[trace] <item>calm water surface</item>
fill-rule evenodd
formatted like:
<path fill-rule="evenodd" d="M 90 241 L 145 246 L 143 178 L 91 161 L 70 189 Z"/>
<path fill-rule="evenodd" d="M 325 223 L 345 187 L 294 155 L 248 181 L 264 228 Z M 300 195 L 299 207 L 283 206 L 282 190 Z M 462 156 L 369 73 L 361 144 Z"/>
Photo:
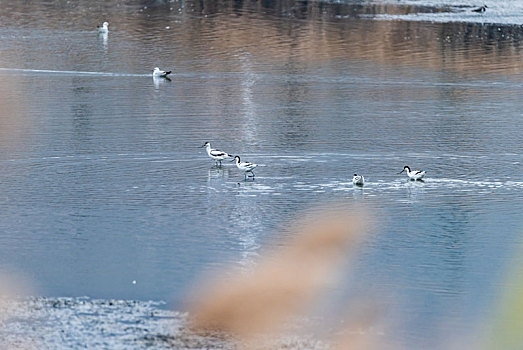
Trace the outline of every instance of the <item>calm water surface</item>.
<path fill-rule="evenodd" d="M 251 266 L 262 248 L 273 246 L 282 226 L 302 210 L 333 199 L 370 205 L 376 214 L 376 233 L 364 243 L 351 276 L 335 295 L 376 293 L 391 312 L 402 316 L 395 337 L 410 344 L 434 347 L 448 330 L 470 332 L 481 317 L 487 316 L 506 282 L 504 274 L 522 245 L 523 136 L 523 56 L 520 45 L 521 26 L 468 23 L 445 24 L 371 19 L 357 14 L 403 11 L 411 5 L 383 9 L 382 5 L 290 5 L 279 3 L 169 3 L 153 7 L 96 2 L 91 6 L 3 2 L 0 16 L 0 272 L 21 275 L 32 281 L 40 295 L 153 300 L 166 300 L 177 308 L 196 277 L 228 265 Z M 218 170 L 200 147 L 204 141 L 259 165 L 255 181 L 246 181 L 231 163 Z M 406 165 L 427 170 L 426 183 L 413 183 L 396 174 Z M 174 71 L 172 81 L 151 79 L 150 70 L 155 66 Z M 362 173 L 368 182 L 363 189 L 351 186 L 352 173 Z M 110 21 L 110 34 L 99 36 L 92 28 L 105 20 Z"/>

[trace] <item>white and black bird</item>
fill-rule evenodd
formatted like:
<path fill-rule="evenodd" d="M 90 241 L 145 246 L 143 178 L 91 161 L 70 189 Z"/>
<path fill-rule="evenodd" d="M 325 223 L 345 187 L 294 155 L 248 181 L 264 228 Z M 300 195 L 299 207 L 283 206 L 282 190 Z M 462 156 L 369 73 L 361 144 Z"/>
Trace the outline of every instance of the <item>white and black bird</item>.
<path fill-rule="evenodd" d="M 107 22 L 105 22 L 101 25 L 103 26 L 97 26 L 97 29 L 98 33 L 108 33 L 108 29 L 109 23 Z"/>
<path fill-rule="evenodd" d="M 398 174 L 400 174 L 404 172 L 405 171 L 407 171 L 407 176 L 408 174 L 409 179 L 414 180 L 423 180 L 421 179 L 425 176 L 426 172 L 421 170 L 417 170 L 411 171 L 410 167 L 408 166 L 404 166 L 403 170 Z"/>
<path fill-rule="evenodd" d="M 474 12 L 480 13 L 484 13 L 488 7 L 486 6 L 488 5 L 484 5 L 480 7 L 472 10 Z"/>
<path fill-rule="evenodd" d="M 258 165 L 253 163 L 247 162 L 241 162 L 241 160 L 239 156 L 235 156 L 234 158 L 238 169 L 244 172 L 245 179 L 248 175 L 246 174 L 249 173 L 254 177 L 255 175 L 253 171 Z"/>
<path fill-rule="evenodd" d="M 352 177 L 352 182 L 354 185 L 363 186 L 365 181 L 363 176 L 361 175 L 354 174 L 353 179 Z"/>
<path fill-rule="evenodd" d="M 210 158 L 214 159 L 217 165 L 221 166 L 221 162 L 222 160 L 232 158 L 232 155 L 229 154 L 220 150 L 211 148 L 211 146 L 209 142 L 204 142 L 206 143 L 200 147 L 205 147 L 208 155 Z"/>
<path fill-rule="evenodd" d="M 152 71 L 153 78 L 154 77 L 168 78 L 168 75 L 171 74 L 172 71 L 165 71 L 161 70 L 157 67 L 155 67 Z"/>

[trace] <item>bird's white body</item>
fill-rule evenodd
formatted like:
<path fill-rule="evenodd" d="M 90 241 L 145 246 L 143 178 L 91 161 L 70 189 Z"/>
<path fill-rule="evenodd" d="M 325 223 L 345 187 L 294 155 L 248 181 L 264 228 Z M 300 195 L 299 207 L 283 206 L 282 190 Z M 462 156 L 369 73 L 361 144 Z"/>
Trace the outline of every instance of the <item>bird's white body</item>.
<path fill-rule="evenodd" d="M 410 167 L 406 166 L 405 166 L 402 172 L 406 170 L 407 172 L 408 177 L 412 180 L 420 180 L 425 176 L 426 172 L 421 170 L 415 170 L 411 171 Z"/>
<path fill-rule="evenodd" d="M 161 70 L 157 67 L 156 66 L 153 70 L 153 74 L 152 72 L 153 77 L 161 77 L 166 78 L 170 73 L 171 75 L 171 71 L 165 71 Z"/>
<path fill-rule="evenodd" d="M 356 185 L 363 186 L 364 184 L 364 177 L 361 175 L 354 174 L 352 181 L 353 184 Z"/>
<path fill-rule="evenodd" d="M 221 151 L 220 150 L 211 148 L 210 142 L 206 142 L 204 145 L 206 148 L 207 153 L 209 157 L 213 159 L 218 163 L 221 165 L 221 161 L 232 157 L 231 155 L 225 152 Z"/>
<path fill-rule="evenodd" d="M 239 156 L 235 156 L 236 165 L 239 170 L 243 171 L 245 176 L 247 176 L 247 173 L 251 173 L 254 178 L 255 175 L 253 171 L 258 165 L 253 163 L 247 162 L 241 162 L 240 158 Z"/>
<path fill-rule="evenodd" d="M 99 26 L 97 26 L 97 29 L 99 33 L 108 33 L 108 28 L 109 24 L 108 22 L 104 22 L 101 27 Z"/>

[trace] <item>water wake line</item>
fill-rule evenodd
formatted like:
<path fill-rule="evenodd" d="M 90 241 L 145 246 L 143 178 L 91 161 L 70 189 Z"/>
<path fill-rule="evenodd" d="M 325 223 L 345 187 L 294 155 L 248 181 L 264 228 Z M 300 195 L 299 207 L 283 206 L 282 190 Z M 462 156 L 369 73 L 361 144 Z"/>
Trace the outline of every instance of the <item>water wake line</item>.
<path fill-rule="evenodd" d="M 12 68 L 0 68 L 0 71 L 15 72 L 39 73 L 46 74 L 52 74 L 75 75 L 100 76 L 130 77 L 141 77 L 150 76 L 150 74 L 143 74 L 121 73 L 102 72 L 82 71 L 72 71 L 50 70 L 34 69 Z"/>

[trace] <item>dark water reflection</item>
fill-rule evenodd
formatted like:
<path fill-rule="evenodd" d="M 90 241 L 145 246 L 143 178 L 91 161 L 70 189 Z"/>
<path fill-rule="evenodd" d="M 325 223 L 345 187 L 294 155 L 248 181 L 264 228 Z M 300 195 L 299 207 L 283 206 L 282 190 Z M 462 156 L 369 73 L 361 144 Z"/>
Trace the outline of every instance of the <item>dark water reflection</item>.
<path fill-rule="evenodd" d="M 272 245 L 279 227 L 304 208 L 333 199 L 370 203 L 377 211 L 379 233 L 363 247 L 356 272 L 339 294 L 374 290 L 405 320 L 394 337 L 425 348 L 439 345 L 438 335 L 451 329 L 468 332 L 476 324 L 473 320 L 487 313 L 503 282 L 500 273 L 511 260 L 512 247 L 520 243 L 523 181 L 521 159 L 522 76 L 521 27 L 472 24 L 441 24 L 368 20 L 360 15 L 367 13 L 414 11 L 413 7 L 363 4 L 344 5 L 313 2 L 125 2 L 114 1 L 83 4 L 10 2 L 1 5 L 0 41 L 0 269 L 23 274 L 34 280 L 42 295 L 171 300 L 177 306 L 194 277 L 230 262 L 244 266 L 253 264 L 261 248 Z M 233 165 L 218 170 L 199 147 L 205 141 L 260 165 L 255 181 L 246 181 Z M 406 164 L 428 170 L 426 183 L 410 183 L 396 174 Z M 154 66 L 175 70 L 172 81 L 154 80 L 148 74 Z M 353 172 L 363 173 L 369 183 L 363 188 L 353 188 L 350 179 Z M 100 37 L 92 29 L 106 19 L 111 23 L 108 37 Z"/>

